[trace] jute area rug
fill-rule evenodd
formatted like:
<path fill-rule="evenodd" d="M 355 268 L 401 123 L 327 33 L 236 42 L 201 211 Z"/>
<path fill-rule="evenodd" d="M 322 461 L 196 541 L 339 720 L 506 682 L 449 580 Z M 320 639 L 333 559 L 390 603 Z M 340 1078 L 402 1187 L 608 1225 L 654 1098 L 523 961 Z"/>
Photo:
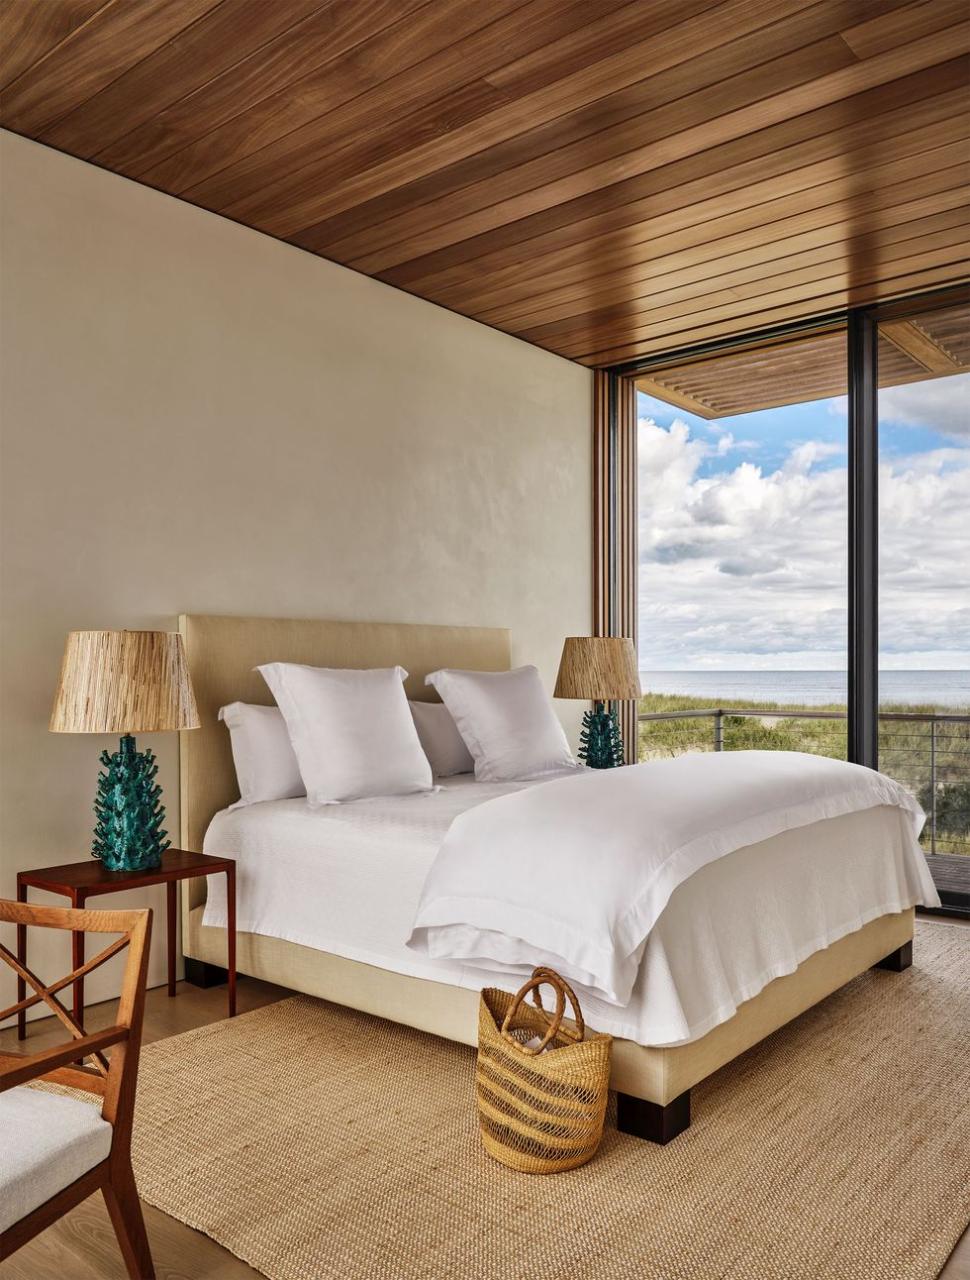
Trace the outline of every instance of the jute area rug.
<path fill-rule="evenodd" d="M 935 1277 L 970 1218 L 970 929 L 931 924 L 919 928 L 914 968 L 902 974 L 871 971 L 695 1089 L 693 1127 L 665 1149 L 616 1133 L 611 1115 L 602 1147 L 592 1164 L 545 1178 L 513 1173 L 492 1162 L 479 1147 L 473 1093 L 474 1051 L 318 1000 L 297 997 L 145 1047 L 136 1113 L 135 1170 L 144 1199 L 214 1239 L 273 1280 L 709 1280 L 921 1280 Z"/>

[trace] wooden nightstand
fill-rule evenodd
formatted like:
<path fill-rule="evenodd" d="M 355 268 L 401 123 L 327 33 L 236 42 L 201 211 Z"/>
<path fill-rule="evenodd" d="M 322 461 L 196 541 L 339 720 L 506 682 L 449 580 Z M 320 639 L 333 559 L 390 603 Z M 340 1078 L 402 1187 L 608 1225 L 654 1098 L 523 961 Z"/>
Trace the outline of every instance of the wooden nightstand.
<path fill-rule="evenodd" d="M 228 1008 L 230 1018 L 236 1014 L 236 909 L 234 860 L 169 848 L 163 855 L 161 866 L 150 870 L 108 871 L 97 859 L 89 858 L 82 862 L 17 872 L 17 901 L 26 902 L 28 886 L 68 897 L 73 908 L 83 908 L 88 899 L 129 889 L 165 884 L 167 893 L 168 996 L 175 996 L 177 894 L 177 881 L 224 872 L 227 877 L 227 930 Z M 76 1022 L 83 1024 L 83 976 L 73 983 L 73 1012 Z M 84 964 L 84 933 L 72 933 L 72 966 L 77 969 Z M 17 957 L 26 966 L 27 956 L 26 927 L 17 926 Z M 26 1010 L 18 1013 L 18 1039 L 24 1039 L 26 1034 Z M 26 997 L 26 982 L 18 977 L 18 1001 Z"/>

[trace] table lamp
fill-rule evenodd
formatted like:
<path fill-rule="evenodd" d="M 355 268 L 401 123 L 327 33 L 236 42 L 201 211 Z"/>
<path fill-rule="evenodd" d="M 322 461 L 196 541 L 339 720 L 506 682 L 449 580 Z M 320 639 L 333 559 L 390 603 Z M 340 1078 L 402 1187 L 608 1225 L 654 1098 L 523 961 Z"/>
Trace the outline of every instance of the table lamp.
<path fill-rule="evenodd" d="M 153 751 L 137 752 L 133 734 L 198 728 L 200 724 L 180 634 L 150 631 L 78 631 L 69 633 L 49 727 L 52 732 L 71 733 L 121 734 L 119 750 L 112 754 L 103 751 L 94 809 L 97 819 L 91 853 L 112 871 L 156 868 L 169 844 L 162 826 L 165 816 L 160 786 L 155 780 L 158 768 Z"/>
<path fill-rule="evenodd" d="M 555 690 L 555 697 L 594 701 L 594 708 L 585 712 L 580 742 L 579 758 L 592 768 L 607 768 L 622 765 L 624 761 L 623 742 L 616 714 L 608 704 L 615 700 L 639 699 L 641 692 L 636 651 L 631 639 L 623 637 L 567 637 L 564 644 Z"/>

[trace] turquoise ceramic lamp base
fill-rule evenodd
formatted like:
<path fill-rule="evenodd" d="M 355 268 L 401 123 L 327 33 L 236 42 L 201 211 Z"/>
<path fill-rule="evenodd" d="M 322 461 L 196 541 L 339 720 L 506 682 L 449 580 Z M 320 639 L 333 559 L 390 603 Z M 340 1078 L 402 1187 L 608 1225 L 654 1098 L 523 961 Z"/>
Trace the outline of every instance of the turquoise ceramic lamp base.
<path fill-rule="evenodd" d="M 108 870 L 138 870 L 156 868 L 161 864 L 162 854 L 171 845 L 162 826 L 166 813 L 160 801 L 161 788 L 155 780 L 158 768 L 153 751 L 137 752 L 134 737 L 127 734 L 121 737 L 119 750 L 111 755 L 105 750 L 100 758 L 104 771 L 100 774 L 94 808 L 97 819 L 91 856 L 101 860 Z"/>
<path fill-rule="evenodd" d="M 600 769 L 616 767 L 624 764 L 623 742 L 616 715 L 606 704 L 597 702 L 594 709 L 587 711 L 584 716 L 580 740 L 579 758 L 590 768 Z"/>

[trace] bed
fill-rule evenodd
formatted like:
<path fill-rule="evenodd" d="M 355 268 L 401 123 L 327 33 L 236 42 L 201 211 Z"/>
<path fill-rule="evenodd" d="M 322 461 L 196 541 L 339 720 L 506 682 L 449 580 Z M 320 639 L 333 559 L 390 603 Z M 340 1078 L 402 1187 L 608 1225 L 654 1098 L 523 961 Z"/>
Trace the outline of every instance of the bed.
<path fill-rule="evenodd" d="M 240 972 L 468 1044 L 477 1041 L 477 991 L 484 983 L 481 969 L 423 959 L 403 948 L 409 919 L 441 832 L 483 784 L 454 778 L 435 795 L 356 803 L 319 815 L 299 801 L 281 801 L 225 813 L 237 794 L 228 736 L 216 718 L 219 707 L 235 700 L 267 704 L 271 699 L 254 666 L 271 660 L 335 667 L 405 666 L 409 698 L 428 699 L 423 676 L 441 666 L 500 671 L 510 667 L 510 633 L 494 629 L 184 615 L 180 620 L 203 727 L 180 735 L 181 840 L 184 847 L 236 855 L 240 890 L 237 954 Z M 901 969 L 909 963 L 917 887 L 906 879 L 898 812 L 878 809 L 829 819 L 750 846 L 697 872 L 672 898 L 648 941 L 639 982 L 628 1007 L 619 1010 L 586 995 L 584 1005 L 590 1025 L 615 1034 L 612 1083 L 619 1093 L 618 1122 L 623 1130 L 666 1143 L 689 1124 L 691 1086 L 873 965 Z M 794 878 L 808 869 L 815 883 L 857 884 L 888 876 L 866 910 L 851 911 L 823 937 L 807 925 L 794 950 L 798 966 L 777 965 L 768 945 L 779 902 L 771 896 L 781 874 Z M 218 899 L 206 904 L 204 884 L 193 881 L 183 887 L 183 948 L 189 980 L 208 981 L 225 961 L 226 939 Z M 745 921 L 751 952 L 738 971 L 694 974 L 679 989 L 705 991 L 706 1004 L 666 998 L 671 986 L 657 976 L 718 954 Z M 314 920 L 303 920 L 286 903 L 314 900 L 322 905 Z M 518 981 L 500 973 L 484 979 L 513 988 Z M 799 913 L 793 911 L 783 927 L 799 928 Z M 395 892 L 380 896 L 379 887 L 392 881 Z"/>

